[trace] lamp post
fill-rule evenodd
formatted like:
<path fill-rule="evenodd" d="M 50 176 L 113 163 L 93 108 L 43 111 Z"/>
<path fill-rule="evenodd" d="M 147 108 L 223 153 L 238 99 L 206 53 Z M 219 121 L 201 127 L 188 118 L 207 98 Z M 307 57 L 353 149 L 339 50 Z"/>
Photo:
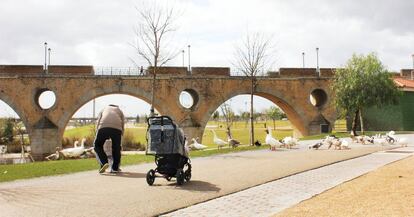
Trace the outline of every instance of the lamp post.
<path fill-rule="evenodd" d="M 47 59 L 47 42 L 44 42 L 45 53 L 44 66 L 44 70 L 46 74 L 47 72 L 47 61 L 46 63 Z"/>
<path fill-rule="evenodd" d="M 190 73 L 191 75 L 191 71 L 190 56 L 190 50 L 191 46 L 189 44 L 188 47 L 188 70 Z"/>
<path fill-rule="evenodd" d="M 48 66 L 50 66 L 50 58 L 51 52 L 51 48 L 48 48 Z"/>
<path fill-rule="evenodd" d="M 303 70 L 305 67 L 305 52 L 302 52 L 302 56 Z"/>
<path fill-rule="evenodd" d="M 185 50 L 184 49 L 180 52 L 182 52 L 182 66 L 185 67 L 185 61 L 184 63 L 185 55 Z"/>
<path fill-rule="evenodd" d="M 317 69 L 318 77 L 320 77 L 320 73 L 319 62 L 319 55 L 318 57 L 319 52 L 319 48 L 317 46 L 316 50 L 317 62 Z"/>

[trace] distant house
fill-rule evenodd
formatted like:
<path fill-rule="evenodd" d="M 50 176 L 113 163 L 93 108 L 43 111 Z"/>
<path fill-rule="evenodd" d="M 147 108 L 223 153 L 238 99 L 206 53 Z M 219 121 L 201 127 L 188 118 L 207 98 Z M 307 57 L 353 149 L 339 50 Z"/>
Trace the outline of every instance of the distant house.
<path fill-rule="evenodd" d="M 390 130 L 407 131 L 414 131 L 414 89 L 413 70 L 409 69 L 403 69 L 400 73 L 393 77 L 395 84 L 403 91 L 403 95 L 400 98 L 398 105 L 392 105 L 379 108 L 378 107 L 374 107 L 364 110 L 364 120 L 365 130 L 376 131 L 386 131 Z M 348 123 L 348 127 L 352 124 Z"/>

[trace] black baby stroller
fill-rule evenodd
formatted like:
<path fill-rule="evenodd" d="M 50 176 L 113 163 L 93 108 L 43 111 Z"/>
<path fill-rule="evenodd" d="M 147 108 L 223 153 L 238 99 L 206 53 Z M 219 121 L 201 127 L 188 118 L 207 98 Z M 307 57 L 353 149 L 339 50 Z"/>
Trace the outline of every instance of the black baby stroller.
<path fill-rule="evenodd" d="M 146 154 L 155 155 L 155 163 L 157 167 L 148 171 L 146 178 L 148 184 L 152 185 L 157 177 L 163 177 L 169 181 L 173 178 L 176 178 L 178 185 L 182 185 L 185 181 L 189 181 L 191 178 L 191 166 L 187 151 L 185 147 L 185 138 L 183 133 L 172 120 L 169 116 L 157 116 L 148 118 L 147 143 L 147 149 Z"/>

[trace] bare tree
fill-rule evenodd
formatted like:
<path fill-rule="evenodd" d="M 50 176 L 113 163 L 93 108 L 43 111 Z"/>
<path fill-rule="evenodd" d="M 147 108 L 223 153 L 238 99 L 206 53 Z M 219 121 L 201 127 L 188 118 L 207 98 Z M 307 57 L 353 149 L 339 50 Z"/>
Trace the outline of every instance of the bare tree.
<path fill-rule="evenodd" d="M 253 98 L 257 85 L 257 81 L 256 76 L 260 73 L 262 73 L 268 70 L 270 57 L 271 47 L 271 37 L 267 37 L 262 34 L 258 33 L 248 33 L 240 45 L 236 47 L 235 54 L 235 61 L 233 65 L 239 69 L 245 76 L 250 77 L 251 81 L 250 100 L 250 142 L 252 146 L 254 143 L 254 115 Z"/>
<path fill-rule="evenodd" d="M 172 5 L 163 6 L 154 1 L 142 1 L 139 7 L 136 8 L 138 12 L 138 25 L 135 31 L 137 39 L 137 43 L 135 47 L 139 56 L 145 60 L 151 67 L 151 72 L 153 77 L 152 82 L 151 105 L 151 112 L 150 116 L 154 116 L 154 95 L 156 75 L 158 67 L 162 66 L 179 54 L 179 50 L 167 49 L 168 45 L 168 38 L 172 36 L 172 33 L 176 31 L 175 23 L 177 20 L 178 14 Z"/>
<path fill-rule="evenodd" d="M 220 106 L 220 108 L 221 112 L 225 120 L 226 124 L 226 128 L 230 131 L 231 126 L 232 127 L 235 117 L 235 115 L 230 105 L 226 102 Z"/>

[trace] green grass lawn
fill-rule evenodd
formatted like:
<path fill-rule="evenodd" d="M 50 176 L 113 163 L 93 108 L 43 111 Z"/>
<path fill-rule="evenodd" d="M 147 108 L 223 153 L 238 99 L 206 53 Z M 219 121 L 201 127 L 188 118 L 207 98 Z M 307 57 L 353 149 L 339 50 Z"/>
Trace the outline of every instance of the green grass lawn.
<path fill-rule="evenodd" d="M 213 141 L 213 134 L 211 130 L 214 130 L 217 134 L 218 137 L 226 141 L 227 137 L 225 123 L 219 123 L 211 121 L 207 125 L 204 132 L 202 143 L 210 147 L 216 147 Z M 272 136 L 278 139 L 282 139 L 287 136 L 293 136 L 293 131 L 291 128 L 289 121 L 276 121 L 276 130 L 273 129 L 273 121 L 267 121 L 266 125 L 272 129 Z M 235 139 L 239 141 L 243 144 L 249 144 L 250 136 L 249 130 L 249 126 L 244 122 L 235 122 L 231 128 L 232 136 Z M 255 140 L 259 140 L 263 143 L 265 139 L 266 135 L 265 129 L 265 122 L 259 122 L 254 124 Z"/>
<path fill-rule="evenodd" d="M 25 179 L 44 176 L 48 176 L 71 173 L 98 169 L 97 161 L 94 159 L 85 159 L 58 161 L 38 162 L 25 164 L 7 165 L 0 165 L 0 182 L 10 181 L 20 179 Z M 214 129 L 220 138 L 226 139 L 225 128 L 225 123 L 221 122 L 211 122 L 208 123 L 203 136 L 203 143 L 211 148 L 217 147 L 213 142 L 213 135 L 210 129 Z M 191 158 L 198 157 L 203 157 L 212 155 L 251 150 L 264 149 L 269 147 L 266 145 L 261 147 L 243 146 L 233 149 L 225 149 L 217 150 L 217 149 L 198 151 L 190 151 Z M 238 140 L 243 144 L 248 144 L 249 140 L 249 128 L 245 122 L 235 122 L 231 129 L 233 137 Z M 70 129 L 65 131 L 64 137 L 73 137 L 78 139 L 93 135 L 93 126 L 89 125 Z M 289 121 L 276 121 L 276 130 L 272 130 L 273 136 L 279 139 L 292 135 L 293 132 Z M 122 157 L 122 165 L 130 165 L 148 162 L 153 162 L 154 156 L 138 155 L 128 155 Z M 139 141 L 143 144 L 147 143 L 145 137 L 146 129 L 146 125 L 141 123 L 138 127 L 132 128 L 127 128 L 126 131 L 132 133 L 135 141 Z M 255 138 L 263 142 L 266 136 L 264 122 L 259 122 L 255 124 Z M 324 138 L 327 134 L 308 136 L 300 140 L 320 139 Z M 350 133 L 344 132 L 332 132 L 339 137 L 348 137 Z M 273 128 L 273 121 L 267 121 L 266 126 Z M 366 135 L 371 135 L 385 132 L 367 132 Z M 343 126 L 343 123 L 339 123 L 339 126 Z"/>
<path fill-rule="evenodd" d="M 210 121 L 207 125 L 202 139 L 202 143 L 207 146 L 211 148 L 217 147 L 213 141 L 213 134 L 211 131 L 211 129 L 215 130 L 219 138 L 220 138 L 226 141 L 227 139 L 225 123 L 223 122 L 218 122 Z M 287 136 L 292 136 L 293 132 L 289 121 L 279 121 L 281 120 L 275 122 L 276 130 L 273 130 L 273 121 L 267 121 L 266 125 L 272 129 L 272 136 L 278 139 L 281 139 Z M 244 122 L 235 122 L 231 128 L 233 138 L 240 141 L 243 144 L 248 144 L 250 136 L 249 133 L 249 126 Z M 83 137 L 85 137 L 93 135 L 93 125 L 88 125 L 70 129 L 65 131 L 64 137 L 70 137 L 75 138 L 79 140 Z M 134 141 L 139 142 L 142 144 L 146 144 L 146 125 L 140 124 L 138 128 L 127 128 L 125 133 L 130 133 L 133 135 Z M 254 124 L 255 130 L 255 140 L 259 140 L 263 142 L 266 136 L 264 124 L 266 123 L 263 121 Z M 193 138 L 187 138 L 190 140 Z"/>
<path fill-rule="evenodd" d="M 79 172 L 83 171 L 94 170 L 98 171 L 98 164 L 96 158 L 92 158 L 88 159 L 67 160 L 57 161 L 50 161 L 10 165 L 0 165 L 0 182 L 4 182 L 22 179 L 26 179 L 45 176 L 49 176 Z M 260 147 L 246 146 L 239 147 L 236 149 L 206 150 L 202 151 L 190 151 L 190 158 L 211 156 L 212 155 L 252 150 L 265 149 L 269 147 L 265 145 Z M 127 155 L 122 157 L 122 166 L 153 162 L 155 157 L 147 155 Z"/>

